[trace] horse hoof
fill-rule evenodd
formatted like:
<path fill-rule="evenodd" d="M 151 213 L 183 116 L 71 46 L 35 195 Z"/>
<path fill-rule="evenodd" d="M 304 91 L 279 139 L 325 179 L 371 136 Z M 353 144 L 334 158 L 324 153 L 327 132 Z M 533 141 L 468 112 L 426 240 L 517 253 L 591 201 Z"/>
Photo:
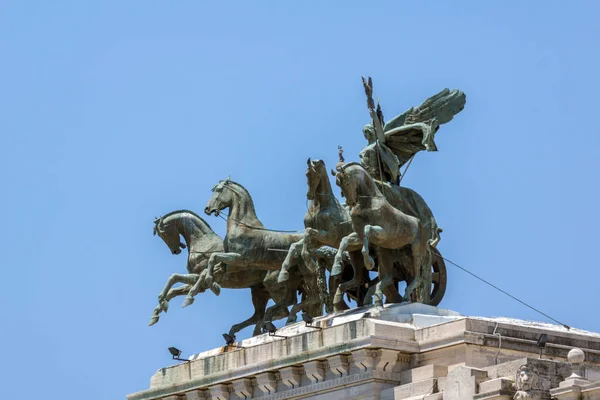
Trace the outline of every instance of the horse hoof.
<path fill-rule="evenodd" d="M 369 256 L 368 257 L 367 262 L 365 266 L 366 266 L 367 270 L 370 271 L 374 268 L 375 264 L 373 258 Z"/>
<path fill-rule="evenodd" d="M 379 296 L 375 295 L 374 298 L 374 305 L 377 307 L 383 307 L 383 298 Z"/>
<path fill-rule="evenodd" d="M 194 303 L 194 299 L 195 298 L 187 296 L 189 297 L 186 297 L 182 305 L 182 308 L 184 308 Z"/>
<path fill-rule="evenodd" d="M 332 268 L 330 275 L 332 276 L 336 276 L 341 275 L 342 271 L 341 263 L 335 262 Z"/>
<path fill-rule="evenodd" d="M 168 312 L 169 304 L 167 301 L 164 300 L 160 302 L 160 304 L 162 311 L 166 313 Z"/>
<path fill-rule="evenodd" d="M 153 315 L 150 320 L 148 326 L 151 326 L 157 323 L 159 319 L 159 317 L 154 315 Z"/>
<path fill-rule="evenodd" d="M 220 295 L 221 287 L 219 284 L 215 283 L 214 282 L 211 286 L 211 291 L 217 296 L 219 296 Z"/>
<path fill-rule="evenodd" d="M 278 277 L 278 283 L 283 283 L 289 280 L 289 272 L 285 271 L 282 270 L 279 274 Z"/>

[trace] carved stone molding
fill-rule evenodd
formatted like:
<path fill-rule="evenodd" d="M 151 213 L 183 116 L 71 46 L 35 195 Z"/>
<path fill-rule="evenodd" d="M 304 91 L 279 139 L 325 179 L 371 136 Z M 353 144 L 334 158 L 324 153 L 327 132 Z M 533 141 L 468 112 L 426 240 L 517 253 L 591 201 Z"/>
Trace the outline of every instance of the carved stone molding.
<path fill-rule="evenodd" d="M 323 382 L 325 378 L 325 374 L 326 362 L 321 360 L 314 360 L 303 363 L 303 365 L 306 375 L 311 382 L 312 383 Z"/>
<path fill-rule="evenodd" d="M 201 390 L 193 390 L 185 393 L 185 400 L 206 400 L 210 399 L 210 395 L 209 391 L 204 389 L 199 389 Z"/>
<path fill-rule="evenodd" d="M 351 356 L 343 354 L 339 354 L 327 358 L 328 365 L 333 374 L 337 377 L 341 377 L 345 376 L 349 374 L 350 368 Z"/>
<path fill-rule="evenodd" d="M 365 349 L 360 349 L 352 352 L 352 356 L 354 363 L 359 369 L 362 373 L 363 372 L 369 371 L 374 369 L 376 364 L 376 358 L 381 354 L 381 350 Z"/>
<path fill-rule="evenodd" d="M 289 389 L 293 389 L 299 387 L 301 383 L 301 378 L 304 373 L 304 368 L 301 366 L 291 366 L 285 367 L 280 369 L 279 371 L 281 378 L 283 384 Z"/>
<path fill-rule="evenodd" d="M 214 400 L 230 400 L 230 395 L 233 390 L 232 385 L 227 383 L 222 383 L 209 387 L 208 390 L 210 391 L 211 399 Z"/>
<path fill-rule="evenodd" d="M 258 374 L 255 376 L 257 384 L 256 387 L 263 392 L 264 395 L 268 395 L 272 394 L 276 392 L 278 376 L 278 372 L 267 372 Z"/>
<path fill-rule="evenodd" d="M 393 379 L 392 373 L 386 373 L 374 370 L 369 372 L 357 373 L 312 384 L 284 391 L 260 398 L 262 400 L 279 400 L 286 399 L 305 394 L 316 393 L 326 390 L 336 388 L 341 388 L 350 385 L 357 384 L 362 381 L 374 379 L 389 380 Z"/>
<path fill-rule="evenodd" d="M 243 378 L 232 381 L 233 393 L 240 399 L 251 399 L 253 395 L 254 388 L 256 385 L 254 378 Z"/>
<path fill-rule="evenodd" d="M 386 349 L 380 349 L 378 356 L 375 360 L 376 364 L 376 369 L 382 371 L 388 372 L 392 372 L 399 362 L 409 362 L 404 360 L 404 356 L 397 351 Z"/>

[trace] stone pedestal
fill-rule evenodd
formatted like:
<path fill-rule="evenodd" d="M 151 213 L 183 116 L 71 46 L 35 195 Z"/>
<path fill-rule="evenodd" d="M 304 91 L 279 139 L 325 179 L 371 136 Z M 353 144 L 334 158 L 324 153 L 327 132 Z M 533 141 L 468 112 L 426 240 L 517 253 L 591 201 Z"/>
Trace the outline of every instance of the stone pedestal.
<path fill-rule="evenodd" d="M 150 388 L 127 396 L 128 400 L 203 399 L 402 399 L 447 400 L 464 399 L 550 399 L 551 395 L 560 399 L 581 398 L 600 399 L 600 335 L 573 329 L 569 331 L 560 326 L 507 319 L 465 317 L 454 312 L 420 304 L 407 304 L 373 308 L 356 309 L 315 319 L 314 324 L 324 329 L 316 330 L 299 323 L 282 328 L 276 333 L 287 338 L 263 335 L 241 341 L 237 345 L 244 348 L 225 347 L 190 356 L 190 362 L 162 368 L 151 378 Z M 567 353 L 576 346 L 585 356 L 585 366 L 577 365 L 576 369 L 586 375 L 568 383 L 574 369 L 567 359 Z M 549 335 L 543 359 L 539 359 L 537 340 L 542 333 Z"/>

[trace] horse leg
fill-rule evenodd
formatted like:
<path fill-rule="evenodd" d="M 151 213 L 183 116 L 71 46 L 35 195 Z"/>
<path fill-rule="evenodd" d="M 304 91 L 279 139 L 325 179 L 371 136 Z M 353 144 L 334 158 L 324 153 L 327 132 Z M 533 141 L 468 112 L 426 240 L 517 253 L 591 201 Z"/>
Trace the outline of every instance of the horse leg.
<path fill-rule="evenodd" d="M 295 305 L 297 301 L 283 301 L 285 302 L 278 303 L 266 309 L 264 321 L 276 321 L 284 318 L 290 316 L 288 309 L 289 305 Z"/>
<path fill-rule="evenodd" d="M 305 230 L 303 241 L 304 239 L 304 245 L 302 251 L 302 257 L 306 265 L 312 270 L 316 270 L 316 266 L 313 257 L 313 247 L 320 243 L 323 243 L 327 241 L 328 233 L 330 232 L 324 231 L 320 231 L 316 229 L 308 227 Z"/>
<path fill-rule="evenodd" d="M 372 240 L 375 242 L 382 237 L 385 233 L 384 229 L 378 226 L 366 225 L 364 228 L 364 237 L 362 251 L 363 256 L 365 265 L 368 270 L 372 270 L 374 267 L 374 262 L 373 258 L 369 255 L 369 241 Z"/>
<path fill-rule="evenodd" d="M 193 298 L 200 290 L 201 284 L 205 284 L 217 297 L 220 293 L 221 288 L 219 284 L 213 281 L 214 266 L 219 263 L 223 263 L 227 265 L 227 273 L 232 272 L 238 272 L 245 267 L 243 258 L 237 253 L 214 253 L 209 257 L 208 268 L 205 270 L 206 274 L 204 279 L 198 279 L 190 290 L 184 302 L 183 307 L 185 307 L 193 303 Z"/>
<path fill-rule="evenodd" d="M 236 333 L 249 326 L 255 324 L 255 328 L 253 332 L 253 336 L 256 336 L 260 334 L 260 324 L 263 320 L 266 309 L 266 305 L 269 299 L 269 296 L 262 284 L 258 284 L 251 287 L 252 302 L 254 307 L 254 314 L 250 318 L 238 324 L 233 325 L 228 334 L 235 337 Z"/>
<path fill-rule="evenodd" d="M 427 240 L 423 235 L 418 235 L 411 246 L 411 250 L 413 261 L 413 273 L 414 279 L 407 287 L 403 299 L 405 301 L 410 301 L 411 294 L 416 290 L 416 300 L 423 303 L 423 292 L 431 290 L 431 283 L 427 284 L 427 279 L 423 280 L 423 268 L 425 267 L 429 271 L 429 275 L 431 275 L 431 262 L 430 251 L 428 247 Z M 426 298 L 429 299 L 429 293 L 427 293 Z M 423 264 L 428 261 L 428 266 Z"/>
<path fill-rule="evenodd" d="M 398 292 L 397 287 L 394 283 L 395 274 L 394 273 L 394 250 L 386 249 L 380 247 L 378 248 L 379 272 L 379 276 L 381 284 L 380 289 L 386 298 L 386 303 L 400 303 L 402 299 Z"/>
<path fill-rule="evenodd" d="M 167 304 L 173 298 L 178 296 L 185 295 L 188 291 L 191 286 L 186 284 L 177 288 L 171 288 L 166 295 L 164 300 Z M 154 310 L 149 323 L 149 326 L 151 326 L 158 322 L 160 312 L 164 311 L 163 307 L 159 304 Z"/>
<path fill-rule="evenodd" d="M 375 286 L 375 291 L 373 295 L 374 300 L 373 302 L 376 307 L 383 307 L 383 302 L 384 298 L 383 297 L 382 287 L 382 283 L 380 280 Z"/>
<path fill-rule="evenodd" d="M 168 312 L 168 304 L 169 300 L 166 298 L 170 290 L 174 284 L 179 283 L 184 283 L 192 285 L 198 281 L 199 275 L 197 274 L 172 274 L 168 279 L 162 291 L 158 296 L 159 305 L 164 312 Z"/>
<path fill-rule="evenodd" d="M 289 311 L 288 318 L 286 322 L 286 326 L 287 325 L 297 322 L 297 313 L 302 310 L 305 304 L 305 295 L 302 295 L 302 297 L 300 303 L 293 304 L 293 305 Z"/>
<path fill-rule="evenodd" d="M 352 266 L 353 266 L 354 272 L 353 278 L 350 281 L 341 283 L 340 286 L 341 291 L 344 292 L 352 288 L 361 286 L 364 282 L 365 267 L 364 260 L 361 253 L 357 251 L 350 251 L 349 254 Z"/>
<path fill-rule="evenodd" d="M 334 263 L 331 271 L 331 275 L 334 276 L 341 275 L 342 271 L 343 253 L 350 247 L 353 249 L 358 246 L 362 244 L 360 237 L 356 232 L 352 232 L 351 234 L 345 237 L 341 240 L 339 248 L 337 253 L 334 259 Z"/>
<path fill-rule="evenodd" d="M 302 240 L 303 244 L 301 251 L 301 256 L 303 260 L 305 265 L 311 270 L 316 270 L 316 266 L 311 254 L 312 249 L 313 245 L 313 240 L 312 236 L 318 235 L 318 231 L 312 228 L 306 228 L 305 231 L 304 236 Z"/>
<path fill-rule="evenodd" d="M 416 276 L 412 281 L 407 287 L 405 291 L 403 298 L 402 298 L 404 302 L 410 302 L 412 293 L 417 287 L 421 285 L 422 282 L 422 278 L 420 276 Z"/>
<path fill-rule="evenodd" d="M 344 293 L 341 289 L 341 286 L 338 285 L 333 300 L 333 304 L 334 312 L 338 312 L 346 310 L 350 309 L 349 308 L 349 307 L 345 301 L 344 298 Z"/>
<path fill-rule="evenodd" d="M 261 329 L 265 321 L 273 321 L 273 318 L 280 319 L 287 316 L 287 305 L 295 303 L 296 299 L 295 293 L 299 283 L 299 275 L 296 269 L 293 269 L 290 273 L 290 279 L 283 284 L 277 283 L 278 275 L 278 271 L 268 271 L 265 276 L 262 282 L 269 297 L 273 300 L 274 305 L 268 308 L 267 308 L 262 321 L 259 321 L 260 326 L 257 328 Z"/>
<path fill-rule="evenodd" d="M 341 276 L 337 275 L 339 276 L 334 277 L 330 277 L 328 282 L 329 290 L 330 295 L 328 304 L 326 305 L 326 309 L 327 313 L 336 312 L 345 310 L 350 309 L 348 305 L 345 301 L 343 297 L 344 292 L 340 291 Z M 331 294 L 334 294 L 333 300 Z"/>
<path fill-rule="evenodd" d="M 418 244 L 418 251 L 421 255 L 419 262 L 419 274 L 422 280 L 420 287 L 420 291 L 419 301 L 425 304 L 429 304 L 431 292 L 432 274 L 432 266 L 433 258 L 431 250 L 431 241 L 423 237 Z"/>
<path fill-rule="evenodd" d="M 281 283 L 286 282 L 289 278 L 289 270 L 292 264 L 292 260 L 296 258 L 300 255 L 303 250 L 305 241 L 302 238 L 301 240 L 292 244 L 282 265 L 280 272 L 278 276 L 278 282 Z"/>
<path fill-rule="evenodd" d="M 314 276 L 310 278 L 304 277 L 304 288 L 300 303 L 294 305 L 290 311 L 286 325 L 297 321 L 297 313 L 301 311 L 305 312 L 312 317 L 318 317 L 322 315 L 323 305 L 325 302 L 321 294 L 321 287 L 318 281 L 320 278 Z M 322 287 L 326 286 L 323 280 Z M 323 279 L 324 277 L 324 269 L 322 269 L 323 273 Z"/>
<path fill-rule="evenodd" d="M 391 276 L 387 276 L 380 280 L 373 288 L 374 290 L 372 295 L 374 298 L 374 305 L 379 307 L 383 307 L 384 293 L 389 289 L 393 287 L 393 279 Z"/>
<path fill-rule="evenodd" d="M 383 295 L 385 294 L 386 299 L 386 303 L 399 303 L 401 298 L 396 288 L 393 277 L 390 274 L 381 280 L 377 285 L 378 287 L 375 294 L 379 298 L 376 298 L 375 304 L 383 307 Z"/>
<path fill-rule="evenodd" d="M 312 317 L 319 317 L 323 315 L 323 303 L 319 297 L 313 294 L 312 296 L 308 296 L 304 306 L 302 310 Z"/>
<path fill-rule="evenodd" d="M 373 301 L 373 297 L 375 293 L 378 288 L 379 282 L 378 283 L 369 287 L 364 297 L 363 302 L 363 306 L 370 305 Z"/>
<path fill-rule="evenodd" d="M 412 256 L 413 260 L 413 269 L 412 274 L 414 278 L 408 285 L 406 289 L 403 297 L 403 301 L 407 302 L 411 302 L 411 294 L 420 286 L 422 282 L 421 271 L 422 257 L 418 248 L 417 244 L 413 243 L 411 247 Z M 416 302 L 420 300 L 420 294 L 417 292 Z"/>

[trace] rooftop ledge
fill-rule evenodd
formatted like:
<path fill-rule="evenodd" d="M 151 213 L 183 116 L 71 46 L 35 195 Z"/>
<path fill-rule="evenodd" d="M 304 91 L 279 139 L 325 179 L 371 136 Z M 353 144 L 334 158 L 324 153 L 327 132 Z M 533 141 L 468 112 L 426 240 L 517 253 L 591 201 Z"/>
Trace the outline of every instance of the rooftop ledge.
<path fill-rule="evenodd" d="M 487 359 L 492 353 L 499 357 L 509 357 L 511 353 L 538 355 L 536 343 L 541 333 L 547 333 L 549 337 L 545 352 L 547 359 L 565 361 L 569 350 L 574 347 L 584 349 L 588 363 L 600 365 L 600 334 L 588 332 L 572 328 L 568 330 L 562 326 L 507 318 L 465 317 L 456 312 L 417 303 L 404 304 L 392 304 L 381 307 L 366 307 L 315 318 L 312 325 L 323 329 L 316 329 L 300 322 L 277 329 L 277 336 L 261 335 L 237 342 L 235 346 L 225 346 L 192 355 L 187 362 L 159 369 L 152 377 L 149 389 L 126 396 L 131 400 L 143 400 L 158 399 L 168 393 L 196 389 L 288 367 L 302 365 L 315 360 L 326 360 L 337 355 L 350 355 L 361 349 L 384 349 L 394 351 L 400 361 L 427 365 L 427 354 L 435 358 L 439 350 L 470 345 L 488 349 Z M 478 357 L 468 360 L 459 355 L 447 360 L 446 364 L 455 363 L 477 364 Z M 420 355 L 420 361 L 416 362 L 412 357 Z M 439 364 L 440 357 L 434 361 Z"/>

